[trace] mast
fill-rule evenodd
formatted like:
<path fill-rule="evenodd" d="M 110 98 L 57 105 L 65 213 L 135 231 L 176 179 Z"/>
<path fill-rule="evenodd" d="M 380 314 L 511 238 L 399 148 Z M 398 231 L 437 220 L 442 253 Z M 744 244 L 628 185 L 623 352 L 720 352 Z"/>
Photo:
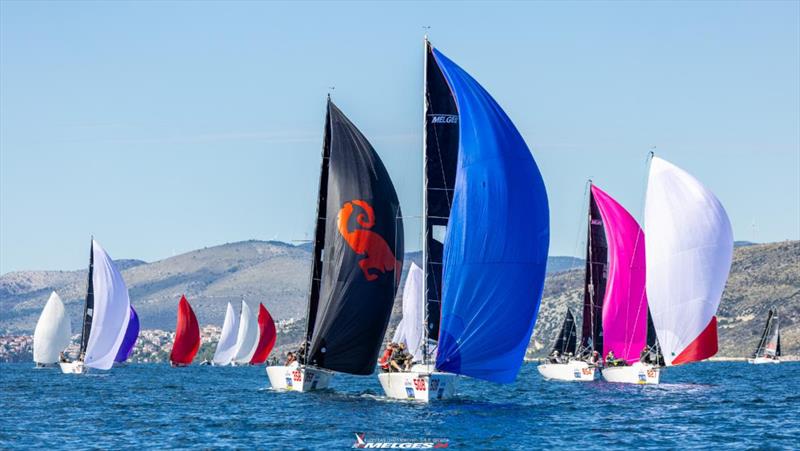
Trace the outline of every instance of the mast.
<path fill-rule="evenodd" d="M 428 306 L 427 283 L 428 266 L 427 259 L 427 154 L 426 148 L 427 136 L 427 71 L 428 51 L 429 41 L 426 33 L 423 40 L 424 47 L 423 52 L 423 116 L 422 139 L 422 224 L 422 263 L 423 275 L 422 282 L 423 304 L 423 328 L 424 332 L 422 350 L 423 348 L 423 364 L 428 364 L 428 339 L 429 335 L 428 324 Z"/>
<path fill-rule="evenodd" d="M 327 94 L 326 115 L 324 131 L 322 157 L 319 184 L 313 245 L 312 252 L 312 269 L 309 284 L 309 297 L 306 314 L 307 320 L 304 343 L 305 351 L 302 356 L 301 364 L 307 364 L 309 357 L 309 348 L 314 327 L 319 299 L 323 264 L 322 255 L 325 245 L 328 175 L 330 152 L 331 127 L 330 122 L 330 93 Z"/>
<path fill-rule="evenodd" d="M 88 274 L 87 291 L 84 308 L 83 321 L 78 359 L 83 361 L 88 342 L 89 337 L 91 330 L 94 305 L 93 280 L 93 268 L 94 264 L 93 253 L 93 236 L 90 243 L 90 254 Z"/>

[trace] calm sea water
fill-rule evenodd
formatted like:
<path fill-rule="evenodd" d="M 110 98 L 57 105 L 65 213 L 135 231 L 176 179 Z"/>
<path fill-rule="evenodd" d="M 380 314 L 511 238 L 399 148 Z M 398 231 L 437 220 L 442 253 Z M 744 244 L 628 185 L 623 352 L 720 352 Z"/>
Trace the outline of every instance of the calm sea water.
<path fill-rule="evenodd" d="M 376 377 L 336 376 L 333 390 L 309 394 L 283 393 L 270 390 L 263 367 L 218 368 L 205 366 L 173 369 L 165 365 L 134 365 L 82 376 L 64 376 L 56 369 L 35 370 L 31 364 L 0 364 L 0 406 L 0 448 L 226 448 L 313 449 L 350 448 L 355 442 L 355 432 L 365 432 L 367 441 L 447 439 L 451 449 L 607 448 L 760 448 L 787 449 L 800 447 L 800 363 L 754 366 L 741 363 L 701 363 L 665 370 L 660 386 L 640 387 L 599 382 L 586 384 L 543 382 L 533 364 L 526 364 L 516 383 L 507 387 L 462 378 L 457 400 L 424 405 L 385 400 Z"/>

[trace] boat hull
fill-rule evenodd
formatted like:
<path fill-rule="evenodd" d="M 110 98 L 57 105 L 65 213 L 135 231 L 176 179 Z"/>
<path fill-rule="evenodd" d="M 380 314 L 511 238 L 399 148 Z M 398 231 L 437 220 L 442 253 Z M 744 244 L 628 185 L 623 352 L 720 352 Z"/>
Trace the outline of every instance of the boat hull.
<path fill-rule="evenodd" d="M 84 374 L 88 369 L 84 364 L 84 362 L 80 361 L 76 361 L 72 362 L 60 362 L 59 366 L 63 374 Z"/>
<path fill-rule="evenodd" d="M 566 363 L 546 363 L 540 364 L 537 368 L 540 374 L 547 380 L 585 382 L 593 382 L 597 377 L 597 367 L 590 364 L 584 361 L 573 360 Z"/>
<path fill-rule="evenodd" d="M 780 360 L 776 358 L 774 359 L 773 359 L 761 357 L 753 359 L 748 359 L 748 363 L 753 364 L 776 364 L 780 363 Z"/>
<path fill-rule="evenodd" d="M 273 389 L 292 391 L 305 392 L 328 388 L 334 373 L 330 371 L 316 368 L 292 365 L 294 366 L 267 366 L 266 371 L 271 385 Z"/>
<path fill-rule="evenodd" d="M 603 380 L 613 383 L 621 383 L 645 385 L 654 385 L 660 383 L 660 367 L 650 364 L 637 362 L 629 366 L 609 367 L 602 369 Z"/>
<path fill-rule="evenodd" d="M 457 382 L 456 374 L 435 371 L 433 365 L 414 365 L 409 372 L 388 372 L 379 374 L 378 378 L 387 397 L 392 399 L 427 402 L 452 398 L 455 393 Z"/>

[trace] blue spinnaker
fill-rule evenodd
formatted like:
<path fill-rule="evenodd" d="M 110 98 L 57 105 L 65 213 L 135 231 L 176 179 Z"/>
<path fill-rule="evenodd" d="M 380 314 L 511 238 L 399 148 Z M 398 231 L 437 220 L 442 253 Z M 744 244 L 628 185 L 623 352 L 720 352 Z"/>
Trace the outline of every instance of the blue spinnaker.
<path fill-rule="evenodd" d="M 549 243 L 549 213 L 546 189 L 538 168 L 524 140 L 506 114 L 482 86 L 456 64 L 434 48 L 436 60 L 455 96 L 460 118 L 460 143 L 454 197 L 444 246 L 442 315 L 436 366 L 440 370 L 500 383 L 513 383 L 521 366 L 536 319 L 543 289 Z"/>
<path fill-rule="evenodd" d="M 132 305 L 130 307 L 130 318 L 126 332 L 117 354 L 114 361 L 118 363 L 124 362 L 129 358 L 132 353 L 139 334 L 140 327 L 138 317 Z"/>

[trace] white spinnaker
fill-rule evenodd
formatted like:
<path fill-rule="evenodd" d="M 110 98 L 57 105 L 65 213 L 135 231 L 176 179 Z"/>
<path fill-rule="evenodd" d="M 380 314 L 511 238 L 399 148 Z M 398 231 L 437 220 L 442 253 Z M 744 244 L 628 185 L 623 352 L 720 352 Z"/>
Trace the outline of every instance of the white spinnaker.
<path fill-rule="evenodd" d="M 654 157 L 651 162 L 645 206 L 646 284 L 649 307 L 666 365 L 671 365 L 673 360 L 692 343 L 709 324 L 717 310 L 730 270 L 733 248 L 733 235 L 729 219 L 723 207 L 715 195 L 688 173 L 663 159 Z"/>
<path fill-rule="evenodd" d="M 213 363 L 217 365 L 229 365 L 237 350 L 237 332 L 239 325 L 239 318 L 236 314 L 234 308 L 228 301 L 226 313 L 221 333 L 220 339 L 217 345 L 213 359 Z"/>
<path fill-rule="evenodd" d="M 89 367 L 106 370 L 111 368 L 125 335 L 130 317 L 130 303 L 128 290 L 122 277 L 109 256 L 97 241 L 93 241 L 93 287 L 94 299 L 91 328 L 87 344 L 84 362 Z"/>
<path fill-rule="evenodd" d="M 234 363 L 243 364 L 249 363 L 257 348 L 259 335 L 259 330 L 257 317 L 249 305 L 244 301 L 242 301 L 242 309 L 241 316 L 237 338 L 236 351 L 233 360 Z"/>
<path fill-rule="evenodd" d="M 421 361 L 423 358 L 422 346 L 424 338 L 424 329 L 425 325 L 424 314 L 424 297 L 422 292 L 424 275 L 421 268 L 412 262 L 407 276 L 403 292 L 402 318 L 394 333 L 393 342 L 405 344 L 409 353 L 414 357 L 414 361 Z"/>
<path fill-rule="evenodd" d="M 71 343 L 71 328 L 69 316 L 66 313 L 64 305 L 61 299 L 54 290 L 50 296 L 40 316 L 35 329 L 33 339 L 33 360 L 38 363 L 47 364 L 55 363 L 59 361 L 60 354 Z"/>

